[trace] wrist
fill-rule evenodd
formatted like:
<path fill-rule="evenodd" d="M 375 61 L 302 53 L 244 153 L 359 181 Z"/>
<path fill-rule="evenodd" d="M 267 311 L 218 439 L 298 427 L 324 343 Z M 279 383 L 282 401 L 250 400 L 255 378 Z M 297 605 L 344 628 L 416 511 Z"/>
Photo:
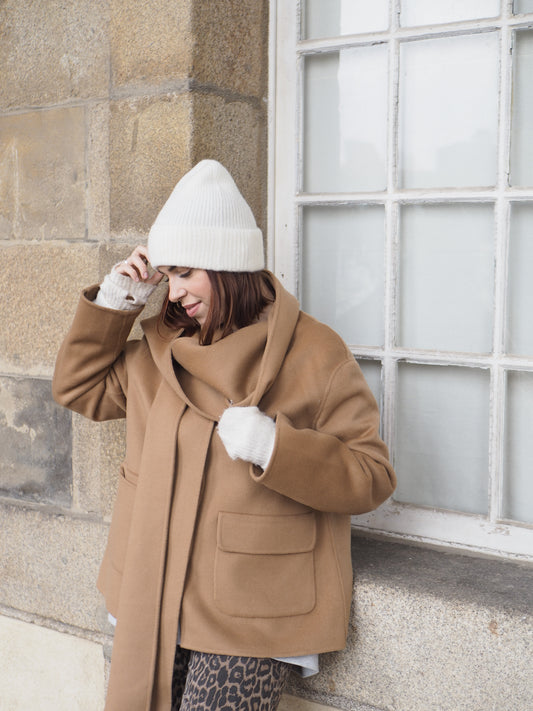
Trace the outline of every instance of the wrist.
<path fill-rule="evenodd" d="M 136 282 L 129 277 L 112 270 L 110 274 L 106 275 L 101 285 L 95 301 L 96 304 L 108 308 L 127 311 L 139 309 L 145 305 L 149 297 L 155 288 L 155 285 L 142 282 Z"/>

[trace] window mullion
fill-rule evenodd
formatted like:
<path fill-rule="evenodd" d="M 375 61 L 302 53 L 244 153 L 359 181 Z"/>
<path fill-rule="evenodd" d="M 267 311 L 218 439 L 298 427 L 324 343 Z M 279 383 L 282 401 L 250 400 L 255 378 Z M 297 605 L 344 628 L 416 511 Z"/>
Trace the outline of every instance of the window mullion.
<path fill-rule="evenodd" d="M 503 476 L 504 440 L 504 402 L 506 378 L 504 369 L 499 365 L 494 365 L 491 374 L 491 411 L 489 423 L 489 497 L 488 520 L 494 524 L 500 517 L 502 498 Z"/>
<path fill-rule="evenodd" d="M 387 191 L 367 192 L 305 193 L 298 194 L 296 199 L 302 204 L 306 203 L 319 204 L 343 204 L 350 203 L 369 204 L 373 203 L 382 204 L 387 196 L 401 203 L 435 203 L 452 202 L 456 203 L 473 202 L 494 202 L 498 196 L 497 192 L 498 188 L 489 187 L 477 189 L 463 188 L 458 189 L 452 188 L 427 188 L 419 189 L 409 188 Z M 533 198 L 533 190 L 529 188 L 506 187 L 502 191 L 503 198 L 516 202 L 531 202 Z"/>
<path fill-rule="evenodd" d="M 388 118 L 387 145 L 387 190 L 388 198 L 385 203 L 385 272 L 384 355 L 382 367 L 383 389 L 382 420 L 383 437 L 390 449 L 392 458 L 394 451 L 396 403 L 397 360 L 392 355 L 395 343 L 397 304 L 399 217 L 399 205 L 394 199 L 397 187 L 398 165 L 398 140 L 397 136 L 398 120 L 399 62 L 399 41 L 393 37 L 398 28 L 399 16 L 399 0 L 393 0 L 390 4 L 390 38 L 388 48 Z"/>
<path fill-rule="evenodd" d="M 492 523 L 500 518 L 502 499 L 504 468 L 505 412 L 505 391 L 506 383 L 505 372 L 501 363 L 505 350 L 505 330 L 507 263 L 509 231 L 510 207 L 506 194 L 509 185 L 510 163 L 511 110 L 512 76 L 512 29 L 504 22 L 501 29 L 499 126 L 498 147 L 498 174 L 495 207 L 496 242 L 495 247 L 493 352 L 493 363 L 491 375 L 491 409 L 489 429 L 489 501 L 488 518 Z M 510 8 L 508 2 L 504 10 L 509 14 Z"/>
<path fill-rule="evenodd" d="M 395 405 L 396 395 L 397 360 L 394 354 L 397 308 L 398 260 L 399 226 L 399 205 L 391 200 L 387 200 L 385 207 L 386 233 L 385 238 L 385 268 L 386 272 L 385 283 L 385 327 L 384 332 L 385 336 L 383 366 L 383 400 L 382 423 L 384 439 L 393 453 L 394 447 L 394 438 L 396 409 Z"/>
<path fill-rule="evenodd" d="M 297 208 L 294 201 L 297 182 L 297 157 L 294 150 L 295 136 L 299 137 L 297 119 L 301 112 L 297 107 L 298 96 L 297 64 L 294 60 L 298 34 L 297 17 L 297 2 L 277 3 L 275 18 L 275 43 L 276 67 L 274 87 L 271 86 L 271 109 L 274 113 L 274 135 L 271 139 L 274 157 L 271 176 L 272 194 L 269 199 L 274 202 L 269 213 L 273 216 L 273 229 L 270 233 L 269 264 L 289 291 L 295 293 L 297 281 L 296 272 Z"/>
<path fill-rule="evenodd" d="M 296 141 L 295 158 L 295 181 L 294 185 L 295 191 L 294 196 L 301 194 L 303 186 L 304 137 L 305 123 L 304 109 L 305 101 L 304 83 L 305 61 L 305 57 L 301 55 L 296 58 L 297 75 L 296 75 L 298 99 L 296 105 L 296 135 L 299 139 Z M 292 292 L 300 300 L 301 271 L 302 267 L 301 263 L 302 225 L 302 218 L 303 208 L 295 202 L 293 210 L 295 217 L 295 227 L 293 239 L 293 253 L 296 267 L 293 271 Z"/>

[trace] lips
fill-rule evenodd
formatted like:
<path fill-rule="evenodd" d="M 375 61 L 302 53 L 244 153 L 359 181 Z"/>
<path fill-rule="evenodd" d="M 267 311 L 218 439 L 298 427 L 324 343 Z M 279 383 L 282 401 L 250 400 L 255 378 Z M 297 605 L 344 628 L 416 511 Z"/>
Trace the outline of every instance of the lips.
<path fill-rule="evenodd" d="M 183 307 L 186 311 L 188 316 L 192 319 L 198 310 L 201 304 L 201 302 L 200 301 L 192 304 L 183 305 Z"/>

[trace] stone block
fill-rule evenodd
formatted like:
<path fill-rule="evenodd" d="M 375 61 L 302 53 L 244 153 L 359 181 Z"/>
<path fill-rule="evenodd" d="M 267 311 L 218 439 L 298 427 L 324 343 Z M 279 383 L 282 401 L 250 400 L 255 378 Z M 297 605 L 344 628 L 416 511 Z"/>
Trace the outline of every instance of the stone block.
<path fill-rule="evenodd" d="M 0 668 L 1 708 L 5 711 L 27 711 L 32 708 L 47 711 L 100 711 L 104 708 L 104 659 L 101 645 L 93 642 L 32 624 L 0 616 Z"/>
<path fill-rule="evenodd" d="M 227 92 L 261 99 L 267 95 L 268 43 L 268 2 L 264 0 L 227 0 L 219 3 L 198 2 L 192 4 L 193 12 L 193 31 L 195 39 L 192 77 L 199 85 L 208 85 Z"/>
<path fill-rule="evenodd" d="M 114 102 L 111 106 L 110 145 L 110 168 L 111 230 L 114 237 L 126 237 L 131 240 L 145 237 L 151 225 L 179 179 L 190 167 L 191 100 L 189 95 L 170 94 L 164 96 Z"/>
<path fill-rule="evenodd" d="M 73 98 L 106 95 L 108 90 L 109 45 L 108 40 L 108 2 L 104 0 L 66 0 L 62 2 L 30 2 L 22 3 L 17 0 L 4 0 L 0 5 L 0 65 L 2 69 L 2 80 L 0 84 L 0 107 L 48 105 Z"/>
<path fill-rule="evenodd" d="M 32 378 L 10 377 L 0 377 L 0 440 L 2 444 L 2 455 L 0 459 L 0 495 L 66 506 L 71 504 L 72 464 L 71 431 L 71 414 L 56 405 L 52 398 L 50 381 Z"/>
<path fill-rule="evenodd" d="M 266 133 L 266 114 L 247 102 L 230 99 L 214 94 L 195 92 L 193 103 L 194 114 L 193 123 L 193 164 L 204 158 L 213 158 L 220 161 L 229 170 L 251 208 L 258 224 L 266 236 L 266 198 L 267 194 L 266 157 L 267 138 Z"/>
<path fill-rule="evenodd" d="M 4 272 L 8 276 L 0 282 L 0 369 L 3 373 L 51 376 L 58 349 L 70 325 L 82 288 L 98 281 L 99 275 L 98 245 L 70 244 L 12 244 L 0 242 L 0 251 Z"/>
<path fill-rule="evenodd" d="M 85 110 L 80 107 L 67 107 L 0 117 L 0 239 L 20 239 L 37 240 L 63 238 L 78 239 L 85 237 Z"/>
<path fill-rule="evenodd" d="M 111 0 L 111 20 L 110 42 L 111 50 L 111 76 L 114 89 L 127 85 L 168 83 L 183 80 L 189 76 L 191 65 L 191 50 L 193 43 L 190 16 L 192 2 L 169 2 L 165 0 L 153 0 L 149 3 L 138 0 Z"/>
<path fill-rule="evenodd" d="M 96 102 L 87 106 L 88 126 L 87 154 L 88 176 L 87 207 L 87 237 L 91 240 L 105 241 L 109 239 L 110 219 L 109 212 L 110 208 L 109 201 L 110 180 L 109 175 L 109 131 L 110 111 L 108 102 Z"/>
<path fill-rule="evenodd" d="M 2 535 L 0 541 L 0 557 L 2 568 L 0 579 L 0 602 L 5 606 L 51 619 L 86 630 L 109 632 L 107 617 L 102 597 L 96 587 L 96 579 L 107 536 L 107 527 L 103 522 L 80 516 L 66 516 L 41 507 L 34 509 L 8 503 L 4 500 L 0 505 L 0 514 L 2 522 Z"/>

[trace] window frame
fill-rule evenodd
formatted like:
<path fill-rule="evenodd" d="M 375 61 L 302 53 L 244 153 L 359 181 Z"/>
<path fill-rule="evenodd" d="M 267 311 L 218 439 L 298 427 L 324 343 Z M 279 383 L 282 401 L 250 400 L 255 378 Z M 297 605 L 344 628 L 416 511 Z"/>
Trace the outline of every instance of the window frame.
<path fill-rule="evenodd" d="M 381 362 L 381 390 L 382 436 L 394 453 L 395 415 L 398 364 L 404 362 L 426 365 L 453 365 L 486 369 L 490 372 L 489 462 L 489 495 L 488 516 L 483 516 L 415 506 L 390 500 L 374 512 L 352 518 L 353 527 L 375 535 L 382 535 L 512 558 L 529 559 L 533 558 L 533 525 L 507 520 L 501 517 L 506 375 L 508 371 L 533 371 L 533 358 L 505 354 L 506 288 L 510 214 L 512 204 L 518 202 L 533 203 L 533 188 L 511 187 L 507 185 L 510 154 L 512 66 L 513 37 L 516 30 L 533 28 L 533 13 L 513 16 L 513 0 L 502 0 L 500 16 L 494 18 L 409 28 L 399 27 L 400 0 L 390 1 L 390 27 L 386 31 L 313 40 L 298 40 L 301 5 L 300 0 L 270 0 L 269 143 L 268 264 L 288 290 L 298 296 L 300 287 L 300 240 L 301 212 L 306 205 L 381 205 L 385 212 L 385 341 L 383 347 L 359 347 L 351 349 L 356 358 Z M 498 120 L 498 180 L 494 187 L 477 189 L 397 188 L 398 154 L 397 129 L 400 46 L 402 42 L 492 31 L 500 33 L 500 82 Z M 493 350 L 487 355 L 409 349 L 395 345 L 399 263 L 399 230 L 400 210 L 402 205 L 454 204 L 458 202 L 493 204 L 496 224 Z M 294 138 L 303 135 L 303 64 L 306 55 L 377 43 L 390 43 L 388 89 L 389 115 L 387 133 L 387 190 L 380 192 L 336 193 L 304 193 L 301 188 L 302 164 L 302 142 Z"/>

